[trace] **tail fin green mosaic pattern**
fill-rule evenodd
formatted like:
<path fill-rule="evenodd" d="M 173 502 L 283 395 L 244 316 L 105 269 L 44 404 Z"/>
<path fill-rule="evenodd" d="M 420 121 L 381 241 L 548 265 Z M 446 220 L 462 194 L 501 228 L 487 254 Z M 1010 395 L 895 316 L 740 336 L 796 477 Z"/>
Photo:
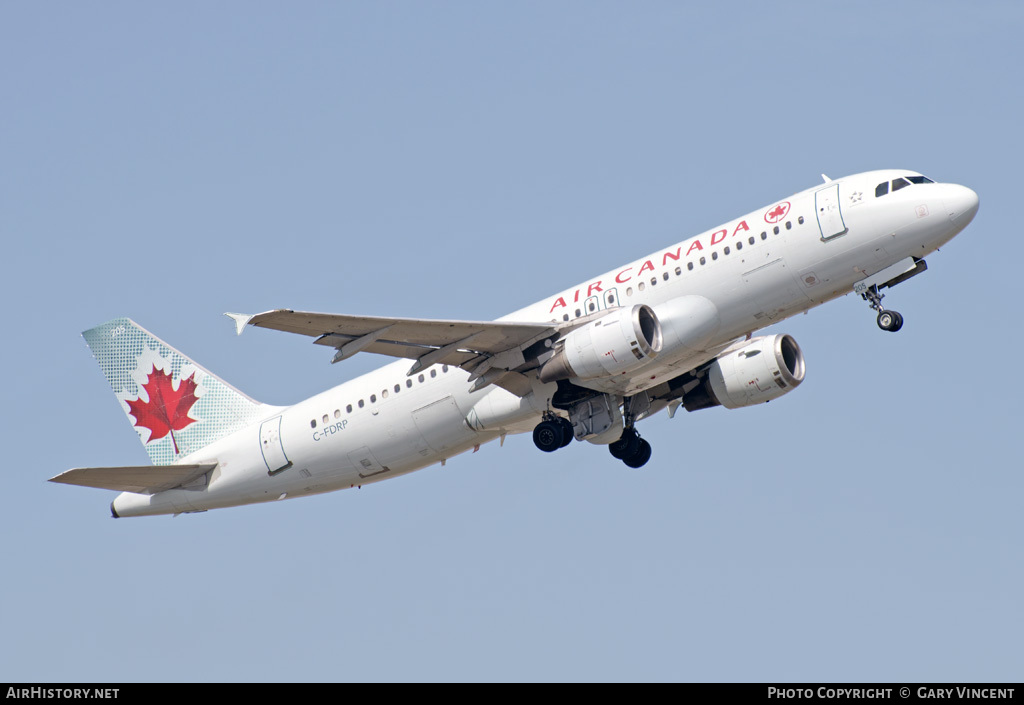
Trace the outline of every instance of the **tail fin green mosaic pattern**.
<path fill-rule="evenodd" d="M 82 334 L 130 421 L 135 428 L 152 462 L 159 465 L 171 464 L 258 419 L 263 406 L 217 377 L 127 318 L 118 318 L 86 331 Z"/>

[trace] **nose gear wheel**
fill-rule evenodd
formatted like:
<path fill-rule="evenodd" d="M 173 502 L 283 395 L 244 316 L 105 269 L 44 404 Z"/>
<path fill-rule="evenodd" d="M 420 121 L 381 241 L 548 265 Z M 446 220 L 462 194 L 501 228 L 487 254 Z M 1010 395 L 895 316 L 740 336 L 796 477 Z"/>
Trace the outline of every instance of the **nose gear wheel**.
<path fill-rule="evenodd" d="M 890 332 L 897 332 L 903 327 L 903 319 L 902 315 L 895 311 L 883 309 L 881 305 L 881 301 L 884 295 L 880 293 L 877 286 L 873 285 L 863 292 L 861 295 L 864 300 L 868 301 L 871 308 L 878 312 L 876 322 L 880 329 Z"/>

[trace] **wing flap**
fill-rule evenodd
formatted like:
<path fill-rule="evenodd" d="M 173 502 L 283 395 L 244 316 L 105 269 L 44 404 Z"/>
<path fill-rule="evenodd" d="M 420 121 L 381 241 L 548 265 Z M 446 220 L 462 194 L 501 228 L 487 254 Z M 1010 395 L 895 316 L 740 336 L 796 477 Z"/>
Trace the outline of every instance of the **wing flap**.
<path fill-rule="evenodd" d="M 362 351 L 393 357 L 414 360 L 419 359 L 440 348 L 421 345 L 415 345 L 407 343 L 387 340 L 379 340 L 360 349 Z M 479 357 L 479 353 L 471 351 L 453 350 L 438 358 L 433 362 L 457 366 L 462 366 Z M 328 335 L 314 340 L 316 344 L 342 349 L 345 344 L 351 340 L 337 335 Z"/>
<path fill-rule="evenodd" d="M 74 468 L 50 479 L 48 481 L 104 489 L 149 494 L 188 485 L 216 467 L 216 463 L 210 464 L 187 464 L 108 467 Z"/>

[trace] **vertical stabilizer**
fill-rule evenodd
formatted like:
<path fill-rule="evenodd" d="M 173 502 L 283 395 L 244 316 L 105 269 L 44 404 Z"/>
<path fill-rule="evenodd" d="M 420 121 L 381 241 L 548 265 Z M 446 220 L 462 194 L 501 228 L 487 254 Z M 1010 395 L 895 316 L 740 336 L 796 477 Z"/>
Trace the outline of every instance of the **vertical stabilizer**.
<path fill-rule="evenodd" d="M 86 331 L 82 334 L 154 464 L 168 465 L 257 420 L 263 406 L 194 362 L 127 318 L 118 318 Z"/>

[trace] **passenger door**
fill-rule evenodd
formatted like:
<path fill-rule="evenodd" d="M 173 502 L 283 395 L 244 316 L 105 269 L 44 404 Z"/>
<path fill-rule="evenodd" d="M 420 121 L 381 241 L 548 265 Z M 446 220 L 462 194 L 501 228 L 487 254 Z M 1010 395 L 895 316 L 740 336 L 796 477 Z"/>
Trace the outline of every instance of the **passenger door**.
<path fill-rule="evenodd" d="M 838 191 L 839 183 L 833 183 L 815 193 L 815 208 L 822 240 L 827 241 L 844 234 L 848 231 L 842 215 Z"/>

